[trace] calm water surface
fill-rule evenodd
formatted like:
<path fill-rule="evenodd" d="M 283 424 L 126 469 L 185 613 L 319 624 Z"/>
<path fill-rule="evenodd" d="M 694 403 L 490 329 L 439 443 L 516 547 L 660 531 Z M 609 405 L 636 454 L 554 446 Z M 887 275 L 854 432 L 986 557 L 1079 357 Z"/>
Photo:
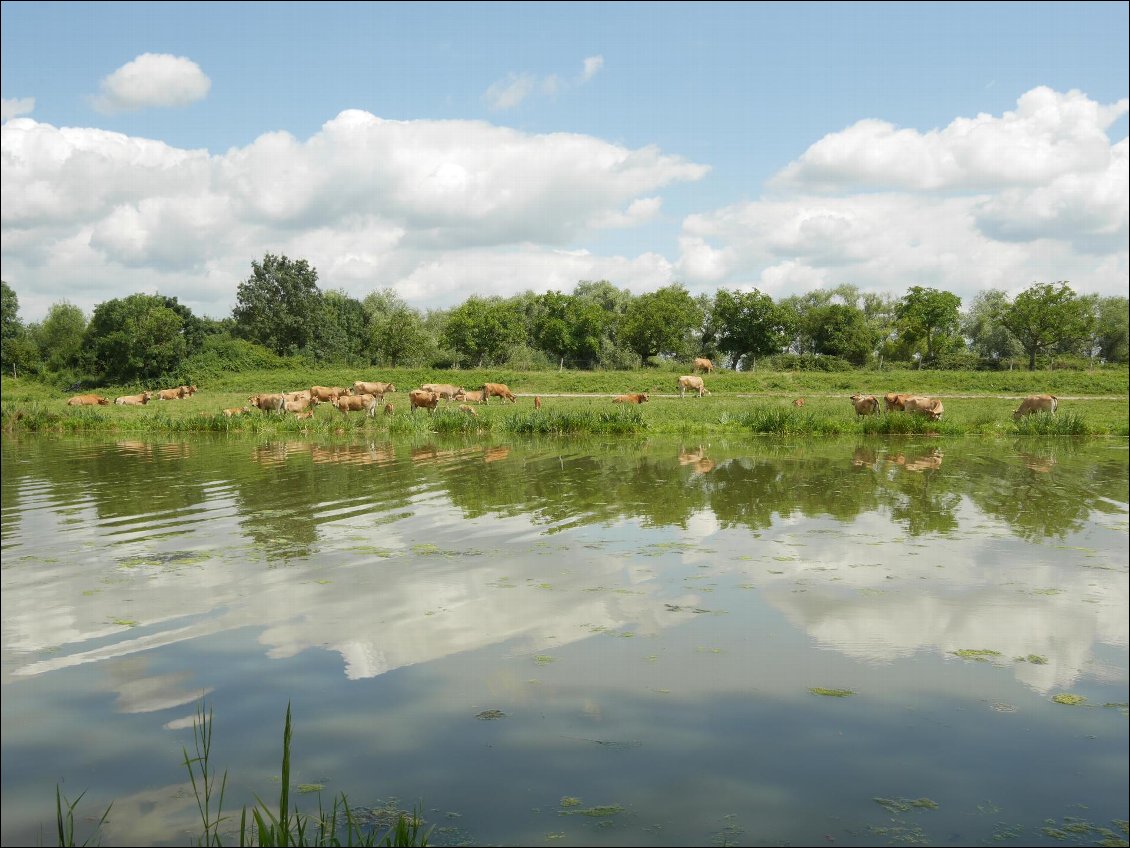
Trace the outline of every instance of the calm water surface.
<path fill-rule="evenodd" d="M 1095 844 L 1128 817 L 1128 458 L 1126 441 L 672 441 L 324 444 L 233 439 L 121 440 L 5 436 L 2 442 L 3 844 L 53 842 L 55 784 L 95 819 L 112 800 L 106 844 L 186 844 L 200 829 L 182 758 L 201 699 L 214 711 L 213 766 L 229 772 L 226 809 L 277 796 L 283 720 L 288 701 L 294 712 L 293 783 L 368 806 L 423 804 L 435 845 Z M 1078 707 L 1052 701 L 1060 693 L 1086 697 Z M 297 795 L 305 810 L 317 808 L 317 794 Z"/>

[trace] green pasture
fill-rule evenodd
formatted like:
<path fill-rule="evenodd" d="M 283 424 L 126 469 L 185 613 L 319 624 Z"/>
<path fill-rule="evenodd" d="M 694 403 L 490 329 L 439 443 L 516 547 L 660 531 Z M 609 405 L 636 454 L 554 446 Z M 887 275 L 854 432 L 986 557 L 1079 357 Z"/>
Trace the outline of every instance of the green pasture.
<path fill-rule="evenodd" d="M 581 433 L 844 435 L 936 434 L 941 435 L 1089 435 L 1127 437 L 1130 433 L 1124 370 L 1120 382 L 1109 380 L 1085 395 L 1079 372 L 1024 372 L 1027 379 L 1043 378 L 1041 385 L 1022 390 L 972 388 L 967 384 L 980 374 L 955 373 L 947 388 L 944 372 L 825 374 L 709 374 L 710 396 L 680 398 L 675 389 L 675 372 L 530 372 L 486 375 L 508 384 L 520 396 L 514 404 L 495 399 L 488 405 L 474 405 L 475 417 L 459 411 L 457 403 L 443 403 L 434 415 L 421 410 L 409 415 L 407 390 L 424 382 L 449 382 L 469 387 L 480 385 L 485 375 L 475 372 L 373 372 L 360 369 L 354 371 L 272 372 L 232 375 L 201 385 L 195 397 L 174 401 L 151 401 L 146 407 L 67 407 L 65 393 L 33 381 L 3 380 L 1 424 L 6 431 L 161 433 L 194 432 L 231 432 L 339 436 L 385 433 L 389 435 L 442 433 L 474 435 Z M 360 378 L 392 380 L 399 390 L 384 399 L 394 405 L 394 415 L 343 414 L 326 403 L 315 407 L 312 420 L 256 411 L 230 419 L 221 415 L 224 408 L 245 406 L 251 392 L 291 391 L 311 385 L 348 385 Z M 880 395 L 887 390 L 920 392 L 944 399 L 945 413 L 940 423 L 901 413 L 857 417 L 847 395 L 855 391 Z M 1023 394 L 1047 390 L 1062 399 L 1056 416 L 1037 415 L 1015 423 L 1011 416 Z M 650 402 L 637 406 L 611 403 L 614 393 L 651 391 Z M 136 391 L 136 386 L 97 391 L 108 398 Z M 769 384 L 802 380 L 807 384 L 787 391 Z M 836 382 L 853 376 L 855 385 L 841 388 Z M 801 409 L 791 405 L 796 396 L 806 399 Z M 541 396 L 542 409 L 534 410 L 533 395 Z"/>

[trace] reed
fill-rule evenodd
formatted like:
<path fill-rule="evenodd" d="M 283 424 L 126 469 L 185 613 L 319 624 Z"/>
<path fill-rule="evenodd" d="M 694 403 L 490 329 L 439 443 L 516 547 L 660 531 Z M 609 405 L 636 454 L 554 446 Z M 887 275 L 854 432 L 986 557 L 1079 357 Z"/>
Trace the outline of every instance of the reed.
<path fill-rule="evenodd" d="M 398 812 L 396 822 L 380 835 L 376 826 L 365 824 L 350 806 L 344 792 L 337 794 L 329 811 L 325 809 L 320 798 L 317 814 L 301 812 L 290 800 L 291 749 L 293 734 L 291 706 L 288 702 L 284 727 L 280 785 L 277 812 L 256 795 L 257 804 L 250 811 L 245 807 L 241 810 L 238 830 L 229 834 L 237 837 L 239 846 L 427 846 L 432 827 L 425 830 L 420 808 L 416 808 L 409 814 Z M 222 846 L 226 833 L 221 826 L 230 818 L 222 812 L 227 784 L 227 770 L 219 779 L 211 765 L 213 714 L 202 701 L 193 720 L 194 750 L 191 756 L 187 748 L 182 748 L 184 764 L 188 772 L 203 830 L 195 842 L 203 846 Z M 58 846 L 75 846 L 74 813 L 85 792 L 73 801 L 65 799 L 56 785 L 56 815 Z M 84 845 L 100 841 L 102 829 L 112 808 L 112 803 L 102 815 Z"/>

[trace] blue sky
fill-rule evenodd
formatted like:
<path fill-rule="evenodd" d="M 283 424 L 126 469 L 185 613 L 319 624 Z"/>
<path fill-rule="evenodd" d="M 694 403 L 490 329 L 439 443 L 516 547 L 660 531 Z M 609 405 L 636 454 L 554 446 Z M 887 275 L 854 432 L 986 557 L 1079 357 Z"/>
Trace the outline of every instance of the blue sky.
<path fill-rule="evenodd" d="M 1068 280 L 1083 293 L 1126 294 L 1128 282 L 1127 110 L 1130 24 L 1127 3 L 718 3 L 79 3 L 2 3 L 3 277 L 20 297 L 22 318 L 36 320 L 61 299 L 91 310 L 99 301 L 143 290 L 176 296 L 200 314 L 226 316 L 251 263 L 268 252 L 308 259 L 319 271 L 319 285 L 358 297 L 389 286 L 419 308 L 450 306 L 470 295 L 571 289 L 579 279 L 604 279 L 639 293 L 679 280 L 695 293 L 754 287 L 777 298 L 843 283 L 899 295 L 913 284 L 946 288 L 969 300 L 986 287 L 1016 292 L 1034 283 Z"/>

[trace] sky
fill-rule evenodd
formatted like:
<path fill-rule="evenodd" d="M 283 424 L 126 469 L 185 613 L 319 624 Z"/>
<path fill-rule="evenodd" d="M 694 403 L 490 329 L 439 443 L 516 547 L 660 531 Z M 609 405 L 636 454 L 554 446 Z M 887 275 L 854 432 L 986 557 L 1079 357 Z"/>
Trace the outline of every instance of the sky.
<path fill-rule="evenodd" d="M 638 295 L 678 281 L 694 294 L 756 289 L 777 299 L 846 283 L 899 297 L 915 284 L 954 292 L 968 305 L 985 288 L 1017 293 L 1034 284 L 1068 281 L 1079 294 L 1128 294 L 1130 3 L 1014 3 L 425 3 L 98 3 L 3 2 L 0 7 L 2 277 L 18 294 L 22 320 L 37 321 L 62 300 L 90 311 L 103 301 L 139 292 L 174 296 L 200 316 L 227 317 L 240 284 L 267 253 L 306 260 L 318 271 L 318 286 L 359 298 L 389 287 L 419 310 L 454 306 L 469 297 L 572 290 L 579 281 L 605 279 Z"/>

